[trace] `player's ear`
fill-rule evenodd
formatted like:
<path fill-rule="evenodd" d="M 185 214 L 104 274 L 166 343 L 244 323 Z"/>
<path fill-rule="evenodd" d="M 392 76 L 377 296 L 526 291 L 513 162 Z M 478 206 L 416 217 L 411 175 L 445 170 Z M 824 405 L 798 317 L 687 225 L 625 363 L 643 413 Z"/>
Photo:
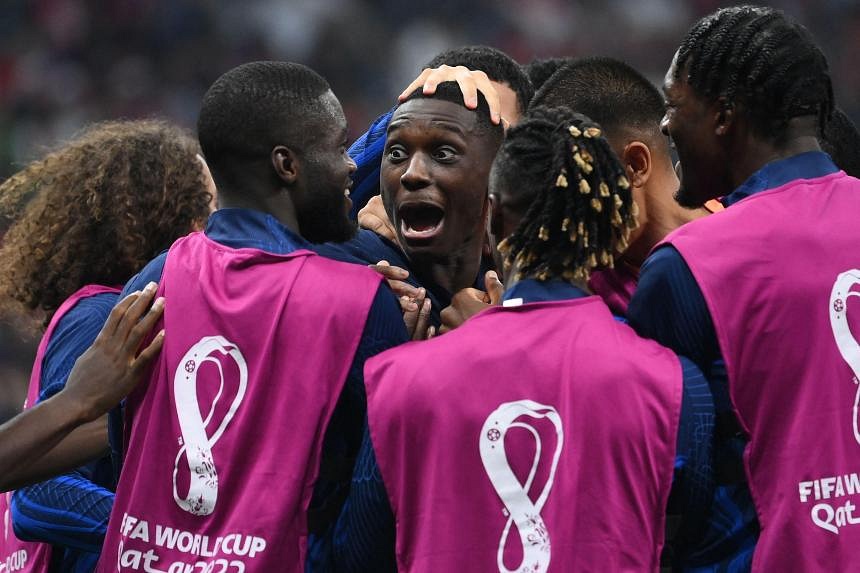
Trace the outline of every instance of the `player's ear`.
<path fill-rule="evenodd" d="M 714 116 L 715 133 L 718 135 L 726 135 L 729 131 L 733 124 L 735 119 L 735 108 L 733 103 L 724 97 L 720 97 L 716 102 L 716 110 Z"/>
<path fill-rule="evenodd" d="M 650 177 L 652 169 L 652 160 L 650 149 L 645 143 L 638 141 L 632 141 L 625 146 L 621 158 L 625 168 L 625 172 L 628 179 L 633 187 L 642 187 Z"/>
<path fill-rule="evenodd" d="M 289 185 L 293 184 L 297 180 L 300 167 L 300 161 L 294 152 L 289 148 L 282 145 L 278 145 L 273 148 L 270 155 L 272 165 L 279 179 Z"/>

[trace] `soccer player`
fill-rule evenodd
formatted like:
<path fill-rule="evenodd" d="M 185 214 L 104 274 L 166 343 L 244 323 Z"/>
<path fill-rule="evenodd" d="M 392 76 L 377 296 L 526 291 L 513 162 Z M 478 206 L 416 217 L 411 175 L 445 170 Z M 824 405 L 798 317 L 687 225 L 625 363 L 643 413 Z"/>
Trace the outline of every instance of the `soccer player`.
<path fill-rule="evenodd" d="M 44 332 L 31 375 L 27 406 L 46 401 L 63 390 L 73 366 L 96 338 L 118 298 L 120 285 L 175 239 L 205 224 L 215 189 L 195 140 L 182 130 L 159 121 L 97 123 L 65 145 L 11 177 L 0 186 L 1 205 L 15 218 L 0 249 L 0 300 L 11 310 L 27 312 Z M 29 571 L 79 571 L 92 570 L 99 554 L 113 499 L 114 478 L 104 417 L 78 431 L 76 445 L 82 465 L 69 473 L 18 490 L 12 498 L 9 526 L 3 539 L 4 557 L 21 548 L 19 539 L 46 542 L 39 546 L 27 544 Z M 1 512 L 5 517 L 7 498 L 3 495 Z"/>
<path fill-rule="evenodd" d="M 658 89 L 632 67 L 613 58 L 598 57 L 574 60 L 552 76 L 534 98 L 533 105 L 566 106 L 589 117 L 600 125 L 607 139 L 624 166 L 626 176 L 630 182 L 639 226 L 630 233 L 629 245 L 621 244 L 614 268 L 593 272 L 589 282 L 590 290 L 602 297 L 615 315 L 624 316 L 638 280 L 639 268 L 652 248 L 670 232 L 684 224 L 709 213 L 705 208 L 685 209 L 672 198 L 680 185 L 674 169 L 668 141 L 660 130 L 660 122 L 664 114 L 663 99 Z"/>
<path fill-rule="evenodd" d="M 427 64 L 422 72 L 401 95 L 401 100 L 412 94 L 418 87 L 424 88 L 427 95 L 432 94 L 436 86 L 443 81 L 454 81 L 465 76 L 470 86 L 476 82 L 469 70 L 480 70 L 483 77 L 493 89 L 486 90 L 485 97 L 494 98 L 489 107 L 494 110 L 498 109 L 499 119 L 492 117 L 494 124 L 502 119 L 509 124 L 515 124 L 528 106 L 534 92 L 531 82 L 518 63 L 505 53 L 488 46 L 472 45 L 447 50 L 438 54 Z M 356 216 L 359 210 L 372 198 L 380 194 L 380 172 L 387 128 L 394 110 L 392 109 L 375 120 L 366 133 L 359 137 L 350 147 L 349 152 L 357 164 L 351 196 L 353 201 L 352 216 Z M 474 109 L 478 106 L 477 90 L 464 95 L 463 100 L 467 108 Z"/>
<path fill-rule="evenodd" d="M 337 514 L 360 442 L 365 409 L 363 366 L 366 358 L 407 339 L 398 303 L 376 273 L 367 268 L 328 260 L 307 250 L 311 242 L 348 240 L 356 230 L 348 217 L 350 177 L 356 166 L 346 153 L 347 126 L 341 106 L 324 79 L 304 65 L 282 62 L 253 62 L 229 70 L 211 86 L 204 97 L 198 121 L 198 138 L 219 190 L 219 210 L 212 215 L 204 232 L 188 235 L 146 266 L 125 290 L 155 280 L 167 300 L 163 322 L 168 335 L 149 378 L 127 399 L 125 427 L 126 452 L 98 571 L 222 569 L 253 571 L 303 571 L 310 531 L 321 531 Z M 310 561 L 324 560 L 325 554 L 314 554 Z"/>
<path fill-rule="evenodd" d="M 682 205 L 697 206 L 721 196 L 726 211 L 689 223 L 674 233 L 646 260 L 628 314 L 632 325 L 640 332 L 693 359 L 709 378 L 717 412 L 715 471 L 719 482 L 708 529 L 685 566 L 698 571 L 847 571 L 857 569 L 860 533 L 853 507 L 858 503 L 856 463 L 860 437 L 856 415 L 860 319 L 856 291 L 860 278 L 860 230 L 855 221 L 860 210 L 860 181 L 844 174 L 819 147 L 818 139 L 833 110 L 833 95 L 827 60 L 806 29 L 778 10 L 745 6 L 721 9 L 692 25 L 671 62 L 663 87 L 668 110 L 661 124 L 676 146 L 684 172 L 676 198 Z"/>
<path fill-rule="evenodd" d="M 500 198 L 493 224 L 509 236 L 499 246 L 504 255 L 508 288 L 503 305 L 489 309 L 450 334 L 384 353 L 367 364 L 368 426 L 349 498 L 338 523 L 335 540 L 351 540 L 336 549 L 338 570 L 383 572 L 524 570 L 603 571 L 645 571 L 657 568 L 664 536 L 665 515 L 672 479 L 693 516 L 711 499 L 707 486 L 696 492 L 696 482 L 708 482 L 709 440 L 695 441 L 696 433 L 708 434 L 713 413 L 706 382 L 695 367 L 615 320 L 600 298 L 587 296 L 585 285 L 591 270 L 611 264 L 619 245 L 635 226 L 629 182 L 597 125 L 565 108 L 534 108 L 509 132 L 492 168 L 491 189 Z"/>
<path fill-rule="evenodd" d="M 371 263 L 389 279 L 389 284 L 401 298 L 407 328 L 415 338 L 421 338 L 426 330 L 421 324 L 433 323 L 432 330 L 439 326 L 439 312 L 450 301 L 450 294 L 433 284 L 425 285 L 408 270 L 408 262 L 403 259 L 402 250 L 380 195 L 380 175 L 388 125 L 394 110 L 391 110 L 376 120 L 365 134 L 358 138 L 349 151 L 357 165 L 351 197 L 354 201 L 353 216 L 357 213 L 359 222 L 363 228 L 373 231 L 377 236 L 361 233 L 358 238 L 358 262 Z M 479 90 L 489 99 L 490 115 L 492 123 L 514 124 L 527 106 L 534 92 L 528 78 L 517 62 L 501 51 L 487 46 L 465 46 L 444 51 L 433 58 L 419 76 L 399 97 L 402 102 L 417 89 L 422 88 L 425 95 L 431 96 L 438 84 L 456 80 L 464 91 L 460 101 L 470 109 L 477 109 Z M 493 266 L 488 255 L 492 245 L 488 239 L 485 246 L 485 267 Z M 328 253 L 341 260 L 348 260 L 343 253 Z M 425 297 L 430 300 L 429 311 L 425 313 L 423 307 Z M 395 266 L 391 265 L 389 258 L 395 258 Z M 475 283 L 482 283 L 482 277 L 477 277 Z M 470 72 L 469 68 L 486 71 Z"/>
<path fill-rule="evenodd" d="M 560 65 L 533 98 L 532 105 L 567 106 L 591 118 L 601 125 L 605 136 L 622 162 L 631 185 L 639 226 L 631 232 L 629 243 L 619 244 L 624 252 L 617 253 L 614 268 L 602 268 L 591 273 L 588 286 L 591 291 L 601 296 L 615 315 L 623 317 L 636 286 L 640 266 L 651 249 L 671 231 L 685 223 L 709 213 L 705 208 L 687 209 L 678 205 L 673 197 L 679 186 L 667 140 L 660 130 L 660 122 L 664 114 L 663 99 L 658 89 L 636 70 L 621 61 L 605 57 L 557 60 Z M 504 289 L 500 282 L 487 279 L 487 292 L 469 288 L 455 294 L 449 307 L 443 310 L 441 333 L 451 330 L 499 299 L 497 293 Z"/>
<path fill-rule="evenodd" d="M 330 258 L 374 264 L 384 260 L 409 272 L 409 281 L 422 292 L 416 304 L 434 326 L 439 324 L 439 311 L 450 302 L 450 294 L 472 284 L 482 275 L 481 268 L 489 210 L 487 184 L 490 166 L 503 136 L 502 126 L 491 123 L 487 101 L 481 95 L 478 110 L 467 109 L 462 102 L 463 95 L 455 82 L 447 82 L 440 85 L 433 96 L 426 96 L 419 89 L 396 108 L 389 123 L 381 168 L 382 199 L 388 217 L 397 232 L 397 245 L 368 230 L 362 230 L 354 240 L 341 244 L 317 245 L 314 250 Z"/>

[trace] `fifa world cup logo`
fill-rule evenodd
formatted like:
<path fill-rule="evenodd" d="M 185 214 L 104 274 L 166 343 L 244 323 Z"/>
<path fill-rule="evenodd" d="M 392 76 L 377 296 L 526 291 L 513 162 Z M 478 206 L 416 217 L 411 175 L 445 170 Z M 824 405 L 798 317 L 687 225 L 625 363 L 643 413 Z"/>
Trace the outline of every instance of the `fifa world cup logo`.
<path fill-rule="evenodd" d="M 486 472 L 494 488 L 505 507 L 504 512 L 508 517 L 501 536 L 497 554 L 497 565 L 501 573 L 510 573 L 524 571 L 539 573 L 547 571 L 551 555 L 550 536 L 541 514 L 552 487 L 563 443 L 563 431 L 561 419 L 555 408 L 529 400 L 502 403 L 486 420 L 481 430 L 479 442 L 480 455 Z M 512 469 L 505 447 L 505 435 L 514 427 L 530 433 L 535 442 L 534 455 L 528 475 L 524 483 L 519 480 Z M 548 420 L 555 429 L 555 446 L 546 482 L 533 502 L 529 494 L 539 469 L 543 447 L 541 435 L 533 424 L 542 419 Z M 521 565 L 512 571 L 504 565 L 504 556 L 509 534 L 513 526 L 517 529 L 523 549 Z"/>
<path fill-rule="evenodd" d="M 853 383 L 858 386 L 853 405 L 853 430 L 855 439 L 860 445 L 860 428 L 858 428 L 858 401 L 860 401 L 860 346 L 851 331 L 848 319 L 848 299 L 852 297 L 860 297 L 860 290 L 851 290 L 855 287 L 860 287 L 860 270 L 854 269 L 842 273 L 838 276 L 831 291 L 829 311 L 831 325 L 837 346 L 843 358 L 851 369 L 854 375 Z"/>
<path fill-rule="evenodd" d="M 244 357 L 236 345 L 220 336 L 203 338 L 188 350 L 179 363 L 174 376 L 175 403 L 182 437 L 182 445 L 176 457 L 173 475 L 173 497 L 180 508 L 194 515 L 209 515 L 214 511 L 218 494 L 218 476 L 212 450 L 233 418 L 245 395 L 248 377 L 247 365 Z M 219 386 L 204 418 L 201 411 L 199 398 L 202 388 L 197 376 L 205 363 L 212 363 L 219 376 Z M 225 384 L 225 360 L 233 360 L 238 371 L 238 386 Z M 189 474 L 189 483 L 187 495 L 180 495 L 177 486 L 177 478 L 181 467 L 183 472 L 187 466 Z M 213 420 L 218 404 L 236 392 L 220 422 Z M 206 433 L 210 424 L 215 427 L 210 436 Z M 180 464 L 184 456 L 187 464 Z"/>

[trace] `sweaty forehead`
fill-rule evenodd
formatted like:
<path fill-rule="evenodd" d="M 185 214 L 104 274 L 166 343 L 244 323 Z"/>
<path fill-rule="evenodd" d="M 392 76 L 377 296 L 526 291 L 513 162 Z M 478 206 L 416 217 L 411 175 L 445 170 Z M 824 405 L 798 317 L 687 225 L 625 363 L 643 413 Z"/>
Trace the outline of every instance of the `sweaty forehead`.
<path fill-rule="evenodd" d="M 475 129 L 477 120 L 475 112 L 467 109 L 462 105 L 447 101 L 428 98 L 416 98 L 405 102 L 396 109 L 391 119 L 388 130 L 390 134 L 400 128 L 419 124 L 423 127 L 443 129 L 453 131 L 458 131 L 465 135 L 472 133 Z"/>

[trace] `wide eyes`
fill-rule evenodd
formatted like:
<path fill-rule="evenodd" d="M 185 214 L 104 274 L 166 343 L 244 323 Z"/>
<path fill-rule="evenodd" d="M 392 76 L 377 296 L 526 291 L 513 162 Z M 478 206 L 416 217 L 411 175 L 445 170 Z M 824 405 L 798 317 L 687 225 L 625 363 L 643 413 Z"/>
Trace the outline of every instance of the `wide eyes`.
<path fill-rule="evenodd" d="M 443 145 L 433 149 L 430 153 L 431 157 L 437 162 L 442 163 L 452 163 L 457 157 L 458 153 L 456 149 L 448 145 Z M 397 163 L 407 159 L 408 154 L 405 148 L 399 144 L 391 144 L 386 151 L 385 156 L 388 161 L 393 163 Z"/>
<path fill-rule="evenodd" d="M 391 145 L 386 152 L 386 156 L 389 161 L 396 163 L 406 159 L 407 156 L 405 151 L 402 146 L 398 145 Z"/>
<path fill-rule="evenodd" d="M 443 163 L 447 163 L 453 161 L 456 157 L 457 153 L 452 147 L 448 146 L 443 146 L 434 150 L 433 155 L 434 159 L 438 161 Z"/>

